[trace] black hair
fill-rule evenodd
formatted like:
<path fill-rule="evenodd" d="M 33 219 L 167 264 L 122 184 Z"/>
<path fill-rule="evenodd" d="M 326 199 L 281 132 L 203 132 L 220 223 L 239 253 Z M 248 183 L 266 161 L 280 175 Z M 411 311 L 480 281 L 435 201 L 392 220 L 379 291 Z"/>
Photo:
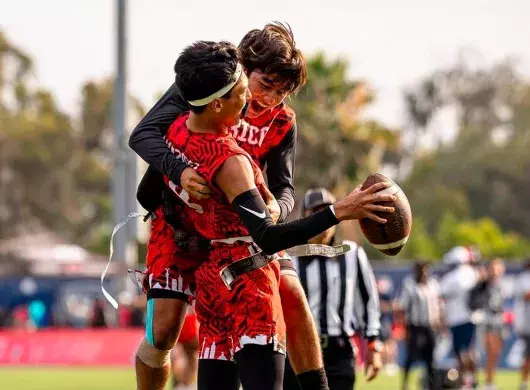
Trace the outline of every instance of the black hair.
<path fill-rule="evenodd" d="M 174 68 L 176 74 L 175 79 L 176 84 L 183 98 L 187 101 L 202 99 L 214 93 L 233 81 L 234 73 L 239 62 L 239 53 L 237 48 L 231 43 L 224 41 L 219 42 L 207 41 L 197 41 L 184 49 L 176 61 Z M 195 106 L 189 105 L 191 111 L 197 113 L 203 112 L 206 106 Z M 229 97 L 231 91 L 228 91 L 223 97 Z"/>

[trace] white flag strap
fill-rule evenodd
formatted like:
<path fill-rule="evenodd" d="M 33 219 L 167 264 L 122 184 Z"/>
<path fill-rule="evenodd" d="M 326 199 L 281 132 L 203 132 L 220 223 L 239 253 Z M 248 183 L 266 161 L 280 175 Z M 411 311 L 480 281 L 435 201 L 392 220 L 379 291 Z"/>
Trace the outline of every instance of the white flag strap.
<path fill-rule="evenodd" d="M 287 254 L 298 257 L 309 256 L 314 256 L 335 257 L 347 252 L 352 248 L 347 244 L 343 244 L 334 246 L 330 246 L 321 244 L 305 244 L 290 248 L 286 250 Z"/>
<path fill-rule="evenodd" d="M 113 242 L 115 234 L 124 226 L 130 221 L 134 219 L 140 218 L 144 218 L 144 215 L 137 213 L 131 213 L 119 221 L 116 225 L 113 230 L 110 241 L 110 251 L 109 260 L 101 276 L 101 287 L 103 294 L 112 306 L 116 309 L 118 308 L 118 303 L 103 286 L 105 276 L 109 269 L 114 251 L 114 247 Z"/>

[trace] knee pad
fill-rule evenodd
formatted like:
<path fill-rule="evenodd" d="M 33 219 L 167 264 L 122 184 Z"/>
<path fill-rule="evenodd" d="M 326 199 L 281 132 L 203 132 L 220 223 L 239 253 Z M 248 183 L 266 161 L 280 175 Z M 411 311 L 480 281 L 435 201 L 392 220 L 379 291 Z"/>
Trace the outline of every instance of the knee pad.
<path fill-rule="evenodd" d="M 154 303 L 154 299 L 152 299 L 147 301 L 146 329 L 145 336 L 142 340 L 140 345 L 137 351 L 137 355 L 140 360 L 148 366 L 154 368 L 159 368 L 169 363 L 170 359 L 171 349 L 167 350 L 159 349 L 155 347 L 155 343 L 153 329 Z"/>
<path fill-rule="evenodd" d="M 137 351 L 137 356 L 143 363 L 152 368 L 160 368 L 170 363 L 170 358 L 171 350 L 161 350 L 156 348 L 152 345 L 144 338 L 141 343 Z"/>

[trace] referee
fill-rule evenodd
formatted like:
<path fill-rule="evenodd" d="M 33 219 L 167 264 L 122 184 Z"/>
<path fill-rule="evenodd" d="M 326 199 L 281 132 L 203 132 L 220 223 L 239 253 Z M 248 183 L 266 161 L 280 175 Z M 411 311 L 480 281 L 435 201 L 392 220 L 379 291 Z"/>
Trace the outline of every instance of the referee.
<path fill-rule="evenodd" d="M 313 256 L 292 258 L 305 292 L 320 336 L 325 369 L 330 390 L 352 390 L 355 382 L 355 354 L 351 339 L 354 333 L 354 313 L 359 305 L 363 306 L 365 328 L 365 336 L 368 340 L 368 350 L 366 358 L 367 381 L 376 377 L 382 365 L 380 354 L 381 343 L 379 339 L 380 323 L 380 310 L 377 290 L 373 272 L 364 250 L 355 243 L 347 241 L 352 249 L 345 254 L 334 257 Z M 335 197 L 324 188 L 310 189 L 305 194 L 303 208 L 306 216 L 334 203 Z M 308 241 L 312 244 L 334 245 L 335 226 Z M 287 363 L 284 390 L 293 390 L 299 388 L 292 380 L 291 369 Z"/>
<path fill-rule="evenodd" d="M 419 262 L 414 265 L 414 273 L 412 277 L 407 277 L 403 282 L 400 295 L 397 302 L 399 311 L 404 315 L 407 326 L 407 355 L 404 370 L 402 389 L 407 389 L 408 383 L 408 376 L 411 366 L 414 361 L 421 361 L 425 362 L 427 371 L 427 389 L 434 389 L 434 379 L 433 354 L 436 343 L 435 329 L 439 329 L 441 322 L 441 300 L 439 287 L 437 281 L 428 275 L 429 268 L 427 262 Z"/>

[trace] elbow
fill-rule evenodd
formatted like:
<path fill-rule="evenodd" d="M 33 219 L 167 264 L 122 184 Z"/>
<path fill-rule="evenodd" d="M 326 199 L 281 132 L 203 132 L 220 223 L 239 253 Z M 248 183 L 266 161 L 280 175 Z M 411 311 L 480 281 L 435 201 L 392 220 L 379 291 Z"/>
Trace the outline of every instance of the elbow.
<path fill-rule="evenodd" d="M 128 141 L 128 145 L 132 150 L 136 152 L 136 149 L 138 144 L 137 135 L 138 133 L 137 128 L 135 128 L 129 137 Z"/>

